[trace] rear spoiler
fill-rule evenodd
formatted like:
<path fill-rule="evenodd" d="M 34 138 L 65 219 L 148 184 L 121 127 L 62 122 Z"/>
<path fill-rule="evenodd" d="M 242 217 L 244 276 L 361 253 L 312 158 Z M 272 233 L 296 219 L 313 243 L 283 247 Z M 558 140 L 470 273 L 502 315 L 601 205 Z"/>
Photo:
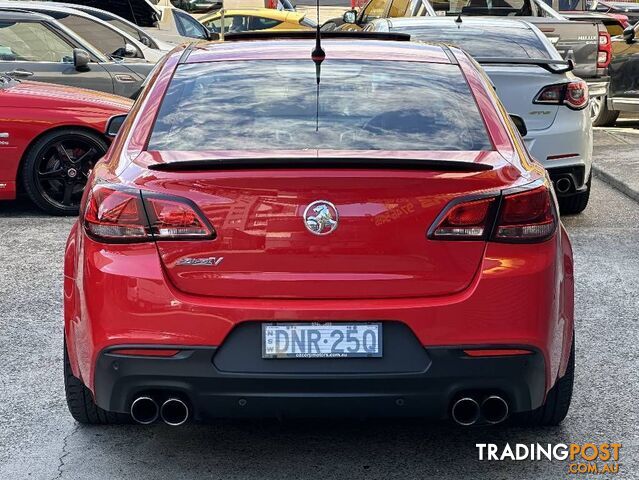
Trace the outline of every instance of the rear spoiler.
<path fill-rule="evenodd" d="M 536 65 L 546 70 L 551 73 L 559 74 L 568 72 L 574 70 L 574 62 L 571 60 L 539 59 L 529 58 L 516 58 L 494 57 L 473 57 L 477 62 L 483 65 L 489 64 L 504 65 Z"/>
<path fill-rule="evenodd" d="M 370 158 L 356 157 L 328 158 L 306 157 L 276 158 L 233 158 L 194 160 L 184 160 L 153 164 L 147 167 L 151 170 L 171 172 L 180 171 L 190 171 L 220 169 L 236 169 L 240 168 L 253 169 L 325 168 L 346 169 L 356 168 L 377 169 L 416 169 L 464 172 L 476 172 L 492 170 L 492 165 L 482 163 L 451 160 L 408 159 L 404 158 Z"/>

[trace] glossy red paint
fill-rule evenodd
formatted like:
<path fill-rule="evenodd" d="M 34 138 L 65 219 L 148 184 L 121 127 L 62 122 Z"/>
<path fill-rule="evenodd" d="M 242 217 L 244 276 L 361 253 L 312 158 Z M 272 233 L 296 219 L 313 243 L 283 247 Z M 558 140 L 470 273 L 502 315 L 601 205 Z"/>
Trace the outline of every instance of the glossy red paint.
<path fill-rule="evenodd" d="M 37 82 L 22 81 L 0 87 L 0 132 L 8 135 L 0 139 L 0 199 L 14 199 L 16 194 L 17 177 L 22 159 L 29 146 L 41 135 L 52 130 L 64 127 L 79 127 L 102 134 L 105 130 L 108 119 L 115 115 L 126 114 L 132 105 L 131 100 L 105 93 Z"/>
<path fill-rule="evenodd" d="M 150 83 L 105 160 L 95 167 L 92 183 L 99 179 L 156 194 L 174 195 L 192 201 L 213 225 L 218 238 L 208 241 L 173 241 L 120 244 L 102 243 L 89 237 L 79 221 L 70 232 L 65 259 L 65 332 L 72 370 L 90 389 L 94 389 L 96 361 L 103 349 L 117 345 L 220 346 L 236 326 L 248 321 L 398 321 L 408 326 L 423 346 L 529 347 L 544 354 L 546 391 L 565 370 L 573 334 L 573 272 L 571 244 L 562 225 L 544 242 L 512 244 L 489 241 L 428 240 L 427 231 L 451 201 L 527 188 L 547 182 L 543 168 L 529 158 L 483 73 L 458 49 L 450 49 L 470 85 L 494 145 L 494 152 L 160 152 L 145 150 L 156 112 L 182 52 L 173 53 Z M 404 157 L 455 160 L 490 165 L 490 170 L 468 172 L 347 169 L 262 169 L 179 172 L 165 172 L 148 168 L 165 162 L 244 156 L 274 157 L 329 156 Z M 213 61 L 270 56 L 309 57 L 311 41 L 286 41 L 199 46 L 186 61 Z M 363 56 L 382 60 L 417 52 L 414 61 L 435 62 L 449 61 L 440 47 L 393 44 L 368 41 L 354 47 L 350 42 L 326 41 L 327 55 Z M 305 206 L 317 198 L 332 201 L 340 212 L 340 226 L 328 237 L 311 236 L 300 219 Z M 177 263 L 182 258 L 224 256 L 224 262 L 215 270 Z"/>

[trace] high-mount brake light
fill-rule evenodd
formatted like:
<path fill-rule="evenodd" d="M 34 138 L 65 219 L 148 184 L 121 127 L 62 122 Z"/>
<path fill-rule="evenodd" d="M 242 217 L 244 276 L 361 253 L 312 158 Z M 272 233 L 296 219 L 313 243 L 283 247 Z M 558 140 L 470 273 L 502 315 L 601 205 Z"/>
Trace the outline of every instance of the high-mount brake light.
<path fill-rule="evenodd" d="M 550 191 L 545 184 L 535 188 L 505 195 L 501 197 L 491 197 L 480 199 L 474 199 L 454 204 L 446 208 L 438 221 L 430 230 L 428 238 L 432 240 L 485 240 L 509 243 L 534 243 L 546 240 L 552 236 L 557 229 L 558 219 Z"/>
<path fill-rule="evenodd" d="M 538 104 L 548 104 L 565 105 L 574 110 L 580 110 L 585 108 L 588 104 L 589 97 L 587 84 L 581 80 L 577 80 L 567 83 L 555 84 L 544 87 L 536 96 L 533 103 Z"/>
<path fill-rule="evenodd" d="M 215 238 L 215 231 L 198 211 L 196 206 L 191 204 L 188 200 L 172 196 L 149 194 L 143 194 L 138 190 L 115 185 L 100 184 L 93 187 L 89 192 L 83 219 L 83 224 L 88 234 L 99 241 L 107 243 L 142 242 L 157 240 L 177 240 L 210 239 Z"/>

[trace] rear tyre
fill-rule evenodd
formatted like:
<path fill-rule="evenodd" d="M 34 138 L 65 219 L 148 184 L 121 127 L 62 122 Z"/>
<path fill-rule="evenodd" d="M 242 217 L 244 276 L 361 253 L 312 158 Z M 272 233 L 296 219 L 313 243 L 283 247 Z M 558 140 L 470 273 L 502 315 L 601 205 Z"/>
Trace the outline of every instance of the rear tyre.
<path fill-rule="evenodd" d="M 573 339 L 570 356 L 565 375 L 557 380 L 555 384 L 548 394 L 544 405 L 534 411 L 523 414 L 515 422 L 529 426 L 554 426 L 558 425 L 563 421 L 567 414 L 571 403 L 574 381 L 575 357 L 575 342 L 573 335 Z"/>
<path fill-rule="evenodd" d="M 91 391 L 80 380 L 73 376 L 65 342 L 64 347 L 64 382 L 66 399 L 69 411 L 76 421 L 83 424 L 102 425 L 131 423 L 129 415 L 109 412 L 99 407 L 95 404 Z"/>
<path fill-rule="evenodd" d="M 27 151 L 22 169 L 22 178 L 25 190 L 32 201 L 40 208 L 48 213 L 55 215 L 77 215 L 84 188 L 88 177 L 95 164 L 106 152 L 108 148 L 108 143 L 101 135 L 78 128 L 65 128 L 44 134 Z"/>
<path fill-rule="evenodd" d="M 587 207 L 589 200 L 591 188 L 591 182 L 592 174 L 591 174 L 586 184 L 586 190 L 582 192 L 570 196 L 562 197 L 557 197 L 561 214 L 577 214 L 582 212 Z"/>
<path fill-rule="evenodd" d="M 607 96 L 591 97 L 590 104 L 590 113 L 593 126 L 613 126 L 615 123 L 620 113 L 619 111 L 609 110 L 607 106 Z"/>

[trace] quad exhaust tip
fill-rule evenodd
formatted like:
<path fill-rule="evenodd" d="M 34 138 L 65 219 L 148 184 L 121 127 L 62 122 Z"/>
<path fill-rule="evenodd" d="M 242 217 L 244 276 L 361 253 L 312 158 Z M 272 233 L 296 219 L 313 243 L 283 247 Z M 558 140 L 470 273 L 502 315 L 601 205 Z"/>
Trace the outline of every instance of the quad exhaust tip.
<path fill-rule="evenodd" d="M 142 396 L 137 398 L 132 402 L 130 410 L 131 417 L 139 424 L 147 425 L 156 421 L 159 415 L 159 408 L 157 403 L 151 398 L 147 396 Z"/>
<path fill-rule="evenodd" d="M 168 398 L 162 405 L 160 409 L 160 415 L 162 419 L 167 425 L 174 426 L 178 426 L 183 424 L 188 420 L 189 414 L 189 410 L 185 402 L 176 398 Z"/>
<path fill-rule="evenodd" d="M 484 419 L 487 423 L 493 424 L 502 423 L 507 417 L 509 412 L 508 403 L 501 397 L 496 395 L 492 395 L 483 400 L 481 407 L 481 412 Z"/>
<path fill-rule="evenodd" d="M 451 412 L 453 420 L 459 425 L 468 426 L 475 424 L 479 420 L 480 414 L 480 407 L 478 403 L 475 399 L 468 397 L 463 397 L 455 402 L 452 407 Z"/>
<path fill-rule="evenodd" d="M 557 180 L 556 181 L 555 187 L 558 193 L 563 194 L 567 193 L 571 190 L 572 186 L 572 182 L 570 178 L 568 177 L 562 177 Z"/>

